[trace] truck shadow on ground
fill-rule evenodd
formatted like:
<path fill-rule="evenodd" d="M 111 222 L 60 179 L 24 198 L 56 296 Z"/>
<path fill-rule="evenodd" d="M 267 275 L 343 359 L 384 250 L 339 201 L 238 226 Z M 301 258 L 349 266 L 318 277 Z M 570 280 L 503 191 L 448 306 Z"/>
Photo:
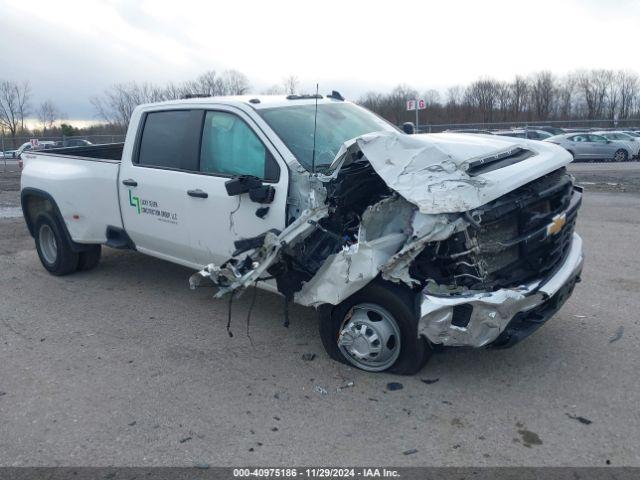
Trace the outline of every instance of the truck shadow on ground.
<path fill-rule="evenodd" d="M 314 353 L 316 364 L 334 363 L 324 353 L 317 331 L 318 318 L 315 309 L 292 304 L 288 307 L 291 323 L 288 329 L 283 327 L 284 311 L 282 297 L 265 291 L 249 289 L 233 301 L 230 328 L 234 336 L 228 337 L 226 329 L 229 307 L 228 296 L 222 299 L 214 299 L 215 288 L 200 288 L 195 291 L 188 289 L 188 279 L 193 270 L 164 261 L 135 253 L 106 249 L 101 264 L 95 271 L 73 276 L 79 281 L 85 278 L 109 283 L 105 288 L 135 288 L 140 295 L 149 297 L 149 304 L 156 303 L 152 296 L 171 297 L 171 304 L 181 306 L 181 315 L 172 320 L 179 324 L 192 321 L 192 328 L 216 337 L 220 343 L 225 336 L 234 348 L 263 357 L 274 356 L 278 358 L 295 355 L 297 362 L 304 353 Z M 572 340 L 554 335 L 551 328 L 544 327 L 524 342 L 506 350 L 476 349 L 450 349 L 434 354 L 428 364 L 416 377 L 454 377 L 463 385 L 469 378 L 486 377 L 489 382 L 503 382 L 507 372 L 510 378 L 516 369 L 521 377 L 535 381 L 535 377 L 558 366 L 560 352 L 575 349 L 578 345 L 566 344 Z M 550 322 L 557 324 L 568 321 L 561 312 Z M 247 331 L 247 319 L 251 308 L 251 314 Z"/>

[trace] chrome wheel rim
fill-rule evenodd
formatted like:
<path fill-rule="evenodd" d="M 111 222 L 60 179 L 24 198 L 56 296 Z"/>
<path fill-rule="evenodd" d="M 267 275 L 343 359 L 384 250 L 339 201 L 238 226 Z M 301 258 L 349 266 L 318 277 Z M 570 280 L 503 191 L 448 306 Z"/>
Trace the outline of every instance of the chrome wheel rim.
<path fill-rule="evenodd" d="M 57 258 L 57 244 L 54 232 L 49 225 L 43 224 L 40 228 L 38 237 L 40 245 L 40 249 L 45 261 L 49 264 L 54 264 Z"/>
<path fill-rule="evenodd" d="M 346 315 L 338 335 L 338 347 L 347 360 L 356 367 L 369 371 L 382 371 L 392 366 L 398 358 L 401 349 L 400 330 L 395 320 L 391 314 L 380 306 L 373 304 L 363 303 L 353 307 Z"/>

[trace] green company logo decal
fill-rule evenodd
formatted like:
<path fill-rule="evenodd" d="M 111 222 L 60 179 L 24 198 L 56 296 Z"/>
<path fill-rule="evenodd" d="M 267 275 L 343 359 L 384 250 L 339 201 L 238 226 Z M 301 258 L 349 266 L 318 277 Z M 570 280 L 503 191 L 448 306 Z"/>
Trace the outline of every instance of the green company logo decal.
<path fill-rule="evenodd" d="M 139 213 L 140 215 L 140 201 L 139 197 L 133 196 L 131 190 L 129 190 L 129 202 L 131 206 L 136 207 L 138 215 Z"/>

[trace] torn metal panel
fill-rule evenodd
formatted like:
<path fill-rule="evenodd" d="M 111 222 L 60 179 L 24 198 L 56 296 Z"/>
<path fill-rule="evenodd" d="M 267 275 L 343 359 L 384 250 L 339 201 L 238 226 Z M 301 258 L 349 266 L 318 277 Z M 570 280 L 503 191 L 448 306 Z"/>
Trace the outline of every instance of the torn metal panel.
<path fill-rule="evenodd" d="M 304 211 L 296 220 L 278 235 L 271 232 L 266 233 L 263 245 L 248 256 L 241 262 L 231 260 L 220 266 L 213 264 L 208 265 L 202 270 L 191 277 L 189 281 L 191 288 L 196 288 L 203 278 L 209 278 L 220 288 L 214 297 L 218 298 L 234 290 L 248 287 L 259 279 L 266 270 L 277 261 L 281 249 L 286 246 L 290 246 L 300 241 L 317 228 L 315 225 L 317 221 L 327 216 L 328 212 L 328 206 L 323 206 Z M 244 268 L 237 268 L 241 264 Z"/>
<path fill-rule="evenodd" d="M 410 286 L 418 285 L 422 282 L 411 277 L 409 273 L 409 266 L 422 251 L 427 243 L 446 239 L 451 236 L 454 232 L 464 230 L 469 225 L 463 218 L 450 215 L 426 215 L 416 211 L 412 224 L 412 233 L 409 241 L 393 256 L 380 266 L 380 270 L 384 279 L 396 282 L 403 282 Z"/>
<path fill-rule="evenodd" d="M 334 177 L 339 169 L 357 160 L 360 151 L 388 186 L 417 206 L 421 212 L 427 214 L 468 211 L 483 205 L 539 177 L 571 162 L 571 157 L 564 149 L 552 144 L 508 137 L 494 138 L 482 135 L 440 134 L 406 135 L 394 132 L 377 132 L 358 137 L 344 144 L 330 167 L 336 170 L 324 180 Z M 492 161 L 505 153 L 525 148 L 535 154 L 525 157 L 517 163 L 475 175 L 468 171 L 470 166 Z"/>
<path fill-rule="evenodd" d="M 358 235 L 357 243 L 345 247 L 338 253 L 330 256 L 316 273 L 311 280 L 305 283 L 300 291 L 296 293 L 294 298 L 297 303 L 308 306 L 316 306 L 326 303 L 336 305 L 362 288 L 379 274 L 379 269 L 405 242 L 410 231 L 410 224 L 415 208 L 399 196 L 393 196 L 385 199 L 370 207 L 364 212 Z"/>

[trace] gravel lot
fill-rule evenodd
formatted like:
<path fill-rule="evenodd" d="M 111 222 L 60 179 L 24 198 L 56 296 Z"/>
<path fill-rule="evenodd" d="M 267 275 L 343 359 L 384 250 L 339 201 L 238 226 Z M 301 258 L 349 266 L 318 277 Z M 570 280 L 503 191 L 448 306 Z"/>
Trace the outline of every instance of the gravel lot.
<path fill-rule="evenodd" d="M 505 351 L 459 351 L 436 355 L 418 375 L 411 377 L 367 374 L 328 360 L 320 344 L 314 310 L 294 306 L 291 327 L 285 330 L 279 297 L 259 291 L 250 327 L 251 341 L 245 333 L 250 292 L 233 304 L 233 339 L 226 335 L 227 300 L 212 300 L 210 289 L 188 290 L 189 270 L 132 252 L 105 249 L 102 263 L 95 271 L 59 278 L 51 276 L 41 267 L 22 218 L 0 218 L 0 465 L 312 465 L 367 464 L 457 466 L 505 465 L 640 466 L 640 395 L 639 368 L 640 257 L 636 253 L 640 236 L 640 195 L 633 193 L 606 193 L 588 185 L 578 225 L 588 255 L 582 282 L 560 313 L 527 341 Z M 0 212 L 17 206 L 17 174 L 0 174 Z M 596 184 L 609 182 L 611 167 L 571 165 L 580 180 L 589 174 Z M 612 175 L 619 184 L 640 176 L 636 163 Z M 400 382 L 404 388 L 389 392 L 388 382 Z M 302 360 L 302 354 L 316 354 L 312 361 Z M 327 389 L 326 396 L 315 391 L 316 385 Z M 354 386 L 338 390 L 352 380 Z"/>

